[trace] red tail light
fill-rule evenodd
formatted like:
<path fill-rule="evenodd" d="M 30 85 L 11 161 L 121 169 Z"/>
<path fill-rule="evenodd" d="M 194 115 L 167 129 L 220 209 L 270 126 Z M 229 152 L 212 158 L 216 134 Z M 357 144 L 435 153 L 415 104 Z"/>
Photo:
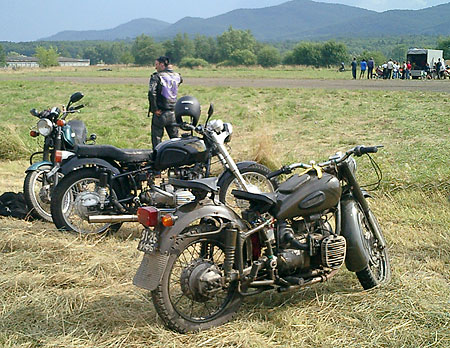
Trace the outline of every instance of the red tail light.
<path fill-rule="evenodd" d="M 32 137 L 36 137 L 40 134 L 36 131 L 32 130 L 30 132 L 30 136 Z"/>
<path fill-rule="evenodd" d="M 153 227 L 158 225 L 159 215 L 159 210 L 155 208 L 150 206 L 148 207 L 141 207 L 137 209 L 138 222 L 145 226 L 146 227 Z"/>
<path fill-rule="evenodd" d="M 55 150 L 55 154 L 54 158 L 55 162 L 59 163 L 62 162 L 62 151 L 57 150 L 56 152 Z"/>

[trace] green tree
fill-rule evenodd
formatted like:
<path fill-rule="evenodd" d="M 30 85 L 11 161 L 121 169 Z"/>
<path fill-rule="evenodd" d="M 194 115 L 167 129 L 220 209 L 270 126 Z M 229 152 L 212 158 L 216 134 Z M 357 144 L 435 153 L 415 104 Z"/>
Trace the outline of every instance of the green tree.
<path fill-rule="evenodd" d="M 317 67 L 321 65 L 322 61 L 320 45 L 321 44 L 309 42 L 302 42 L 295 46 L 292 52 L 292 56 L 290 57 L 291 63 L 301 65 L 309 65 Z"/>
<path fill-rule="evenodd" d="M 444 59 L 450 59 L 450 37 L 446 37 L 448 38 L 442 38 L 438 40 L 438 44 L 436 48 L 436 49 L 443 50 L 443 55 Z"/>
<path fill-rule="evenodd" d="M 321 45 L 320 46 L 320 50 L 321 58 L 320 65 L 324 66 L 337 65 L 348 60 L 349 56 L 347 48 L 344 43 L 337 43 L 333 41 L 328 41 Z"/>
<path fill-rule="evenodd" d="M 194 42 L 191 40 L 187 34 L 182 34 L 178 33 L 173 40 L 165 41 L 164 45 L 166 49 L 166 54 L 170 59 L 174 63 L 178 63 L 185 57 L 193 57 L 195 50 Z"/>
<path fill-rule="evenodd" d="M 378 51 L 370 51 L 364 50 L 361 54 L 357 55 L 354 56 L 356 57 L 358 63 L 364 59 L 367 61 L 371 58 L 373 58 L 375 66 L 379 66 L 383 64 L 383 63 L 387 61 L 386 57 L 382 52 Z"/>
<path fill-rule="evenodd" d="M 5 53 L 2 45 L 0 45 L 0 67 L 2 67 L 6 65 L 6 55 Z"/>
<path fill-rule="evenodd" d="M 395 46 L 394 46 L 390 52 L 389 53 L 389 58 L 391 58 L 394 60 L 399 61 L 401 62 L 406 60 L 406 57 L 408 46 L 404 44 L 400 44 Z"/>
<path fill-rule="evenodd" d="M 232 66 L 233 65 L 245 65 L 247 66 L 251 65 L 255 65 L 257 62 L 257 58 L 255 54 L 249 50 L 247 49 L 244 49 L 240 50 L 236 50 L 230 55 L 230 59 L 229 60 Z"/>
<path fill-rule="evenodd" d="M 153 65 L 154 61 L 159 56 L 163 54 L 164 50 L 161 44 L 155 42 L 154 39 L 144 34 L 137 36 L 131 48 L 131 52 L 135 60 L 135 63 L 139 65 Z"/>
<path fill-rule="evenodd" d="M 218 58 L 217 51 L 217 44 L 215 39 L 211 37 L 207 37 L 203 35 L 197 35 L 194 39 L 194 46 L 195 50 L 194 57 L 196 58 L 200 58 L 210 63 L 216 63 Z"/>
<path fill-rule="evenodd" d="M 47 67 L 54 66 L 58 66 L 58 58 L 59 56 L 57 50 L 52 46 L 49 47 L 51 48 L 45 49 L 44 47 L 40 46 L 36 48 L 36 57 L 38 58 L 38 62 L 39 66 L 44 68 Z"/>
<path fill-rule="evenodd" d="M 257 61 L 261 66 L 266 67 L 276 66 L 276 65 L 280 64 L 281 58 L 281 56 L 279 50 L 274 47 L 270 46 L 265 46 L 258 51 L 257 56 Z"/>
<path fill-rule="evenodd" d="M 256 44 L 256 40 L 249 30 L 235 30 L 230 26 L 228 30 L 222 34 L 217 37 L 217 48 L 219 61 L 222 61 L 230 59 L 233 52 L 240 50 L 246 50 L 254 54 Z"/>

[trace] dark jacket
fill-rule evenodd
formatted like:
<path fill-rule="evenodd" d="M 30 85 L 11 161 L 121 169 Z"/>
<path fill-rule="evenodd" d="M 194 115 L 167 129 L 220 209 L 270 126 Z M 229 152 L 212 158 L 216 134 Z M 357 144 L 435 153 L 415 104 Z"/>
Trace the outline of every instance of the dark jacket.
<path fill-rule="evenodd" d="M 150 106 L 149 110 L 153 113 L 157 110 L 167 111 L 168 110 L 174 110 L 176 101 L 177 100 L 178 86 L 183 82 L 181 75 L 177 73 L 170 69 L 165 69 L 164 71 L 158 72 L 153 73 L 150 79 L 149 84 L 148 101 L 149 99 Z"/>

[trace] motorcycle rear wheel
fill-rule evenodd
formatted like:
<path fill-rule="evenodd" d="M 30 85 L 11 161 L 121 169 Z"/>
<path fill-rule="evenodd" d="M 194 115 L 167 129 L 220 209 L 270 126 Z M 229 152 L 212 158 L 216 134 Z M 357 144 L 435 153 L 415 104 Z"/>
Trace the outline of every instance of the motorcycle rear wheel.
<path fill-rule="evenodd" d="M 364 215 L 360 207 L 359 206 L 358 219 L 362 233 L 363 245 L 369 256 L 369 261 L 367 266 L 362 270 L 356 273 L 358 279 L 363 288 L 367 290 L 379 285 L 389 283 L 391 276 L 391 270 L 389 257 L 387 247 L 380 248 L 378 239 L 376 237 L 373 231 L 374 227 L 378 229 L 380 235 L 384 238 L 381 229 L 375 216 L 371 211 L 369 212 L 376 226 L 372 227 Z"/>
<path fill-rule="evenodd" d="M 92 199 L 95 200 L 98 196 L 98 186 L 100 175 L 98 171 L 93 168 L 84 168 L 72 172 L 63 178 L 58 184 L 53 193 L 51 203 L 51 213 L 55 224 L 58 229 L 83 234 L 95 234 L 102 233 L 107 231 L 111 233 L 118 231 L 123 223 L 117 223 L 113 224 L 107 223 L 90 223 L 86 220 L 88 215 L 101 215 L 102 211 L 88 210 L 84 205 L 82 200 Z M 107 196 L 111 194 L 108 189 Z"/>
<path fill-rule="evenodd" d="M 53 187 L 53 183 L 47 183 L 44 188 L 44 175 L 49 172 L 52 168 L 50 165 L 44 165 L 36 170 L 27 172 L 24 182 L 23 188 L 24 196 L 32 217 L 50 222 L 52 222 L 52 218 L 50 208 L 50 200 L 51 191 Z M 63 174 L 59 174 L 61 178 Z"/>
<path fill-rule="evenodd" d="M 214 275 L 218 277 L 223 275 L 224 247 L 220 241 L 210 238 L 189 238 L 181 241 L 178 247 L 180 253 L 170 255 L 165 272 L 159 285 L 152 293 L 152 299 L 156 310 L 166 326 L 171 329 L 182 333 L 202 330 L 221 325 L 231 320 L 236 313 L 242 301 L 242 296 L 238 293 L 236 283 L 230 283 L 225 286 L 221 286 L 214 282 L 202 281 L 205 276 L 207 268 L 213 269 Z M 190 232 L 203 227 L 199 225 L 190 227 L 185 232 Z"/>

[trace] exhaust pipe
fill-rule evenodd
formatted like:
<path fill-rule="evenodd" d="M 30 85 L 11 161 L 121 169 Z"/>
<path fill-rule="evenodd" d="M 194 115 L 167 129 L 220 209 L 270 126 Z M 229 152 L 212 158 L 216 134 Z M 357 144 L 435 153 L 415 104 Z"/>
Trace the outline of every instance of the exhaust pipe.
<path fill-rule="evenodd" d="M 129 222 L 135 222 L 139 221 L 137 215 L 91 215 L 93 216 L 88 216 L 88 222 L 91 223 L 110 223 Z"/>

